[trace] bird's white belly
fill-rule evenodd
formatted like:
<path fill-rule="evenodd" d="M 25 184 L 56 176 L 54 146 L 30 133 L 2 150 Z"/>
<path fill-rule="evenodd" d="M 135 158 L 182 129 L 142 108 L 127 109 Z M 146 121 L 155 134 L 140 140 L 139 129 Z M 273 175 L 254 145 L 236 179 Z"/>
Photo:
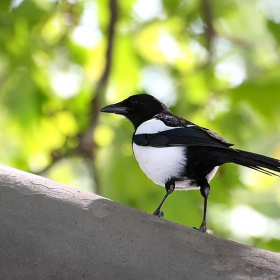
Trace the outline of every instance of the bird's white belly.
<path fill-rule="evenodd" d="M 160 148 L 145 146 L 140 146 L 133 143 L 133 151 L 136 158 L 141 168 L 146 175 L 155 183 L 161 186 L 164 186 L 168 179 L 180 179 L 177 181 L 175 181 L 175 190 L 182 190 L 197 189 L 200 187 L 195 181 L 183 176 L 185 167 L 187 163 L 187 158 L 186 153 L 187 151 L 187 147 L 166 147 Z M 151 119 L 141 124 L 136 130 L 135 135 L 149 133 L 157 133 L 161 131 L 170 130 L 174 129 L 174 127 L 170 127 L 165 125 L 162 121 L 155 119 Z M 218 168 L 219 167 L 215 167 L 206 177 L 209 183 L 215 174 Z"/>
<path fill-rule="evenodd" d="M 146 175 L 155 183 L 159 185 L 164 186 L 166 182 L 169 178 L 177 178 L 181 176 L 183 172 L 186 159 L 184 147 L 171 147 L 159 148 L 139 146 L 133 143 L 133 148 L 134 154 L 141 168 Z"/>
<path fill-rule="evenodd" d="M 176 179 L 177 177 L 181 181 L 175 181 L 175 190 L 188 190 L 201 188 L 195 181 L 188 178 L 182 178 L 182 174 L 184 173 L 184 167 L 186 163 L 186 147 L 171 147 L 159 148 L 139 146 L 133 143 L 133 148 L 134 154 L 143 172 L 155 183 L 161 186 L 164 186 L 168 179 L 172 178 Z M 208 183 L 212 179 L 218 169 L 217 165 L 206 177 Z"/>
<path fill-rule="evenodd" d="M 218 166 L 214 167 L 214 168 L 206 177 L 206 178 L 208 182 L 209 183 L 212 179 L 216 173 L 219 167 L 220 166 Z"/>

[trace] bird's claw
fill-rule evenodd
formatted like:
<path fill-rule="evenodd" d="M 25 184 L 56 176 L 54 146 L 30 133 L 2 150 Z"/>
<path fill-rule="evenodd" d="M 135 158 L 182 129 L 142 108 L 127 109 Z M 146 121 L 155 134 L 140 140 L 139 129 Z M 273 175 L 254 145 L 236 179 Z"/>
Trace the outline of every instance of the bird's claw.
<path fill-rule="evenodd" d="M 164 217 L 164 212 L 157 210 L 152 214 L 155 216 L 162 218 Z"/>
<path fill-rule="evenodd" d="M 202 225 L 201 224 L 200 228 L 194 227 L 193 228 L 202 232 L 206 232 L 206 226 Z"/>

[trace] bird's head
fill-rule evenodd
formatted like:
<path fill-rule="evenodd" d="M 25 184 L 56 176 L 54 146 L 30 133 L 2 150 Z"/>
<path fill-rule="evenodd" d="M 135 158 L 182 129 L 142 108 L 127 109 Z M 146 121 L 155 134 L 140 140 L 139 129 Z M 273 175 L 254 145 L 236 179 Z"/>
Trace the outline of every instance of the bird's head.
<path fill-rule="evenodd" d="M 154 117 L 155 115 L 167 110 L 169 109 L 156 98 L 148 94 L 139 94 L 137 95 L 133 95 L 124 100 L 120 102 L 115 104 L 109 105 L 101 109 L 101 112 L 112 113 L 123 115 L 131 121 L 136 129 L 140 124 Z"/>

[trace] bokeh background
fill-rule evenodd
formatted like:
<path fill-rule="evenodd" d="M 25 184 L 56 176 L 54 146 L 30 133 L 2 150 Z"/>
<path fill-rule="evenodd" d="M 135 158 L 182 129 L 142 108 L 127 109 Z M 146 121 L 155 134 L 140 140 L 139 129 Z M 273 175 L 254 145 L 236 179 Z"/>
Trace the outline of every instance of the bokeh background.
<path fill-rule="evenodd" d="M 116 201 L 150 213 L 154 211 L 166 191 L 157 186 L 143 174 L 133 156 L 131 147 L 132 125 L 122 117 L 98 113 L 102 106 L 116 102 L 143 90 L 159 98 L 176 114 L 217 132 L 238 148 L 280 158 L 280 2 L 276 0 L 227 0 L 223 1 L 211 0 L 67 0 L 6 0 L 0 2 L 0 163 L 44 176 L 56 181 L 102 195 Z M 211 193 L 209 201 L 208 226 L 216 235 L 264 249 L 280 252 L 280 178 L 272 177 L 244 168 L 229 164 L 220 168 L 211 185 Z M 164 206 L 165 218 L 189 226 L 199 226 L 201 221 L 203 201 L 199 191 L 174 192 Z"/>

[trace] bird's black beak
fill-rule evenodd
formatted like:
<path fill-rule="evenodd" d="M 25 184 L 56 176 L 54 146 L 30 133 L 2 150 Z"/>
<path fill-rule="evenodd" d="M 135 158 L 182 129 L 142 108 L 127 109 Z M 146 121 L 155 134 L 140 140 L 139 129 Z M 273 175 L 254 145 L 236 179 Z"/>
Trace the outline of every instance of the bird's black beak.
<path fill-rule="evenodd" d="M 109 113 L 122 114 L 120 115 L 128 114 L 130 110 L 126 107 L 121 104 L 121 102 L 119 103 L 106 106 L 100 110 L 102 112 Z"/>

